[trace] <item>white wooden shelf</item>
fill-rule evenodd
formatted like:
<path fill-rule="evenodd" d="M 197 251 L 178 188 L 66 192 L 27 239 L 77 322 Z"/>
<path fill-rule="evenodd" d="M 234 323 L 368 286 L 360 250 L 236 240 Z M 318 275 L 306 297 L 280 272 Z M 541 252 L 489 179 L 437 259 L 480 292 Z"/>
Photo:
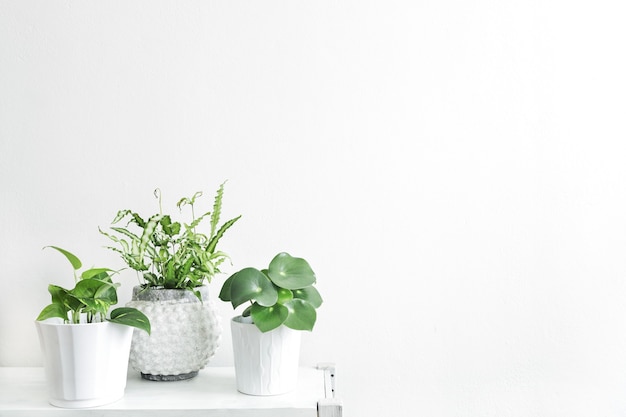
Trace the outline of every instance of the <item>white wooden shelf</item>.
<path fill-rule="evenodd" d="M 0 417 L 40 417 L 91 416 L 106 417 L 111 416 L 122 417 L 180 417 L 183 413 L 185 417 L 205 416 L 236 417 L 308 417 L 341 416 L 341 404 L 333 398 L 327 398 L 328 386 L 328 371 L 311 368 L 300 367 L 297 389 L 290 393 L 274 396 L 250 396 L 238 392 L 235 383 L 234 367 L 207 367 L 194 378 L 186 381 L 166 382 L 157 382 L 142 380 L 137 372 L 130 371 L 124 398 L 114 403 L 99 407 L 84 409 L 66 409 L 54 407 L 48 403 L 44 373 L 42 368 L 0 367 Z M 321 409 L 318 415 L 318 403 Z"/>

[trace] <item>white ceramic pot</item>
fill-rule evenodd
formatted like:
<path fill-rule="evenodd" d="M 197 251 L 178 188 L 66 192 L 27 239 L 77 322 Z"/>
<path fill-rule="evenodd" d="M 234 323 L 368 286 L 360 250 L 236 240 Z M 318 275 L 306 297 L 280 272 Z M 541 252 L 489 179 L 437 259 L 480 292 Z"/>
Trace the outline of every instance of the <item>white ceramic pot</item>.
<path fill-rule="evenodd" d="M 123 397 L 126 385 L 129 353 L 133 331 L 132 327 L 109 322 L 85 324 L 65 324 L 59 319 L 50 319 L 35 322 L 41 346 L 50 403 L 55 406 L 67 408 L 78 408 L 93 407 L 111 403 Z"/>
<path fill-rule="evenodd" d="M 239 316 L 231 319 L 231 327 L 237 388 L 242 393 L 252 395 L 274 395 L 283 394 L 291 391 L 296 387 L 297 381 L 299 362 L 300 340 L 301 332 L 282 326 L 269 332 L 263 333 L 252 323 L 246 318 Z"/>
<path fill-rule="evenodd" d="M 132 300 L 127 303 L 127 307 L 133 307 L 141 311 L 151 320 L 151 334 L 138 330 L 134 332 L 130 355 L 130 364 L 135 370 L 140 371 L 143 378 L 158 381 L 172 381 L 192 378 L 207 365 L 219 347 L 222 333 L 221 321 L 214 303 L 210 300 L 207 286 L 196 288 L 201 292 L 203 303 L 191 291 L 176 289 L 144 289 L 138 286 L 134 288 Z"/>

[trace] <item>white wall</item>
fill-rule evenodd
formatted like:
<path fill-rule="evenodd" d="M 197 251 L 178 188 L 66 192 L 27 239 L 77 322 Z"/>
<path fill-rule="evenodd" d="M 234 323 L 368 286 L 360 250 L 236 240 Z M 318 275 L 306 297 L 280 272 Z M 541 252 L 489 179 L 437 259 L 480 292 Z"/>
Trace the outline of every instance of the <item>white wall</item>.
<path fill-rule="evenodd" d="M 179 198 L 202 189 L 210 196 L 222 180 L 228 179 L 223 216 L 244 215 L 222 242 L 234 261 L 227 273 L 248 265 L 263 266 L 280 249 L 307 258 L 315 268 L 325 302 L 315 332 L 304 336 L 302 364 L 337 361 L 346 416 L 609 416 L 626 414 L 626 232 L 625 61 L 621 39 L 626 35 L 619 2 L 513 1 L 142 1 L 0 0 L 0 266 L 3 287 L 0 300 L 0 366 L 39 366 L 41 359 L 32 321 L 47 302 L 46 284 L 71 282 L 63 259 L 40 248 L 51 243 L 71 249 L 88 262 L 121 267 L 118 257 L 100 248 L 108 242 L 96 232 L 121 208 L 156 212 L 152 189 L 161 187 L 168 208 Z M 213 365 L 231 365 L 229 330 Z M 136 278 L 130 272 L 122 276 L 124 303 Z M 222 302 L 222 317 L 234 315 Z"/>

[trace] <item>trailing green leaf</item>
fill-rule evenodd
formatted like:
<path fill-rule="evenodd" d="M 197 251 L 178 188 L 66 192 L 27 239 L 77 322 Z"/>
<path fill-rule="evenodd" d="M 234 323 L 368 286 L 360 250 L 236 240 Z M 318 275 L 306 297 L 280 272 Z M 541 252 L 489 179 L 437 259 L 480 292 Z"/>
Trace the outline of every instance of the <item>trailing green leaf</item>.
<path fill-rule="evenodd" d="M 134 308 L 125 307 L 121 307 L 111 311 L 110 317 L 108 321 L 120 324 L 131 326 L 147 332 L 149 335 L 151 332 L 151 327 L 150 322 L 147 316 L 140 311 Z"/>
<path fill-rule="evenodd" d="M 66 258 L 71 264 L 74 270 L 79 270 L 82 266 L 82 264 L 80 260 L 73 254 L 61 248 L 54 246 L 45 246 L 44 249 L 48 247 L 54 249 L 58 251 L 66 257 Z"/>
<path fill-rule="evenodd" d="M 60 318 L 66 321 L 68 320 L 68 311 L 63 305 L 59 304 L 50 304 L 43 309 L 40 313 L 36 320 L 39 321 L 45 320 L 51 318 Z"/>
<path fill-rule="evenodd" d="M 118 302 L 117 293 L 117 288 L 121 284 L 112 282 L 111 275 L 117 272 L 107 268 L 91 268 L 82 273 L 74 288 L 69 290 L 59 286 L 50 284 L 47 289 L 51 296 L 51 304 L 45 307 L 40 313 L 36 320 L 44 320 L 52 318 L 59 318 L 68 323 L 80 323 L 83 319 L 88 323 L 105 320 L 110 307 Z M 147 318 L 133 308 L 127 308 L 122 311 L 126 314 L 117 320 L 120 324 L 132 325 L 136 327 L 145 328 Z M 62 254 L 72 263 L 72 267 L 76 270 L 75 266 L 82 264 L 76 256 L 61 248 L 53 247 Z M 149 332 L 149 320 L 148 325 Z"/>
<path fill-rule="evenodd" d="M 104 279 L 110 276 L 109 273 L 115 273 L 117 272 L 107 268 L 91 268 L 91 269 L 83 271 L 81 275 L 81 279 L 99 278 Z"/>

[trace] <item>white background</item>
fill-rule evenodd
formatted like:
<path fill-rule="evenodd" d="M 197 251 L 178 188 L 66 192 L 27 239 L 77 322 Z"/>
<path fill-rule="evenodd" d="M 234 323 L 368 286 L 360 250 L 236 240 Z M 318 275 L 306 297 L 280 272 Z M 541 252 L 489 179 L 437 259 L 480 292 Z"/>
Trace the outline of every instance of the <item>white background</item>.
<path fill-rule="evenodd" d="M 118 209 L 128 208 L 148 214 L 159 210 L 151 190 L 162 189 L 165 208 L 174 211 L 177 199 L 204 190 L 203 208 L 210 209 L 214 189 L 227 178 L 223 217 L 243 216 L 221 242 L 233 261 L 212 284 L 214 298 L 227 274 L 246 266 L 264 267 L 279 250 L 307 258 L 317 273 L 319 290 L 325 298 L 314 333 L 303 335 L 302 365 L 336 361 L 346 416 L 626 416 L 626 75 L 624 15 L 617 1 L 327 1 L 62 1 L 0 0 L 0 366 L 33 366 L 42 364 L 33 320 L 48 301 L 47 283 L 73 285 L 66 260 L 41 248 L 52 243 L 73 251 L 89 265 L 122 267 L 121 260 L 102 247 L 108 243 L 96 228 L 108 226 Z M 223 345 L 211 365 L 231 365 L 230 332 L 226 324 Z M 120 276 L 122 302 L 127 301 L 137 277 L 128 270 Z M 225 323 L 234 313 L 226 303 L 219 303 Z"/>

